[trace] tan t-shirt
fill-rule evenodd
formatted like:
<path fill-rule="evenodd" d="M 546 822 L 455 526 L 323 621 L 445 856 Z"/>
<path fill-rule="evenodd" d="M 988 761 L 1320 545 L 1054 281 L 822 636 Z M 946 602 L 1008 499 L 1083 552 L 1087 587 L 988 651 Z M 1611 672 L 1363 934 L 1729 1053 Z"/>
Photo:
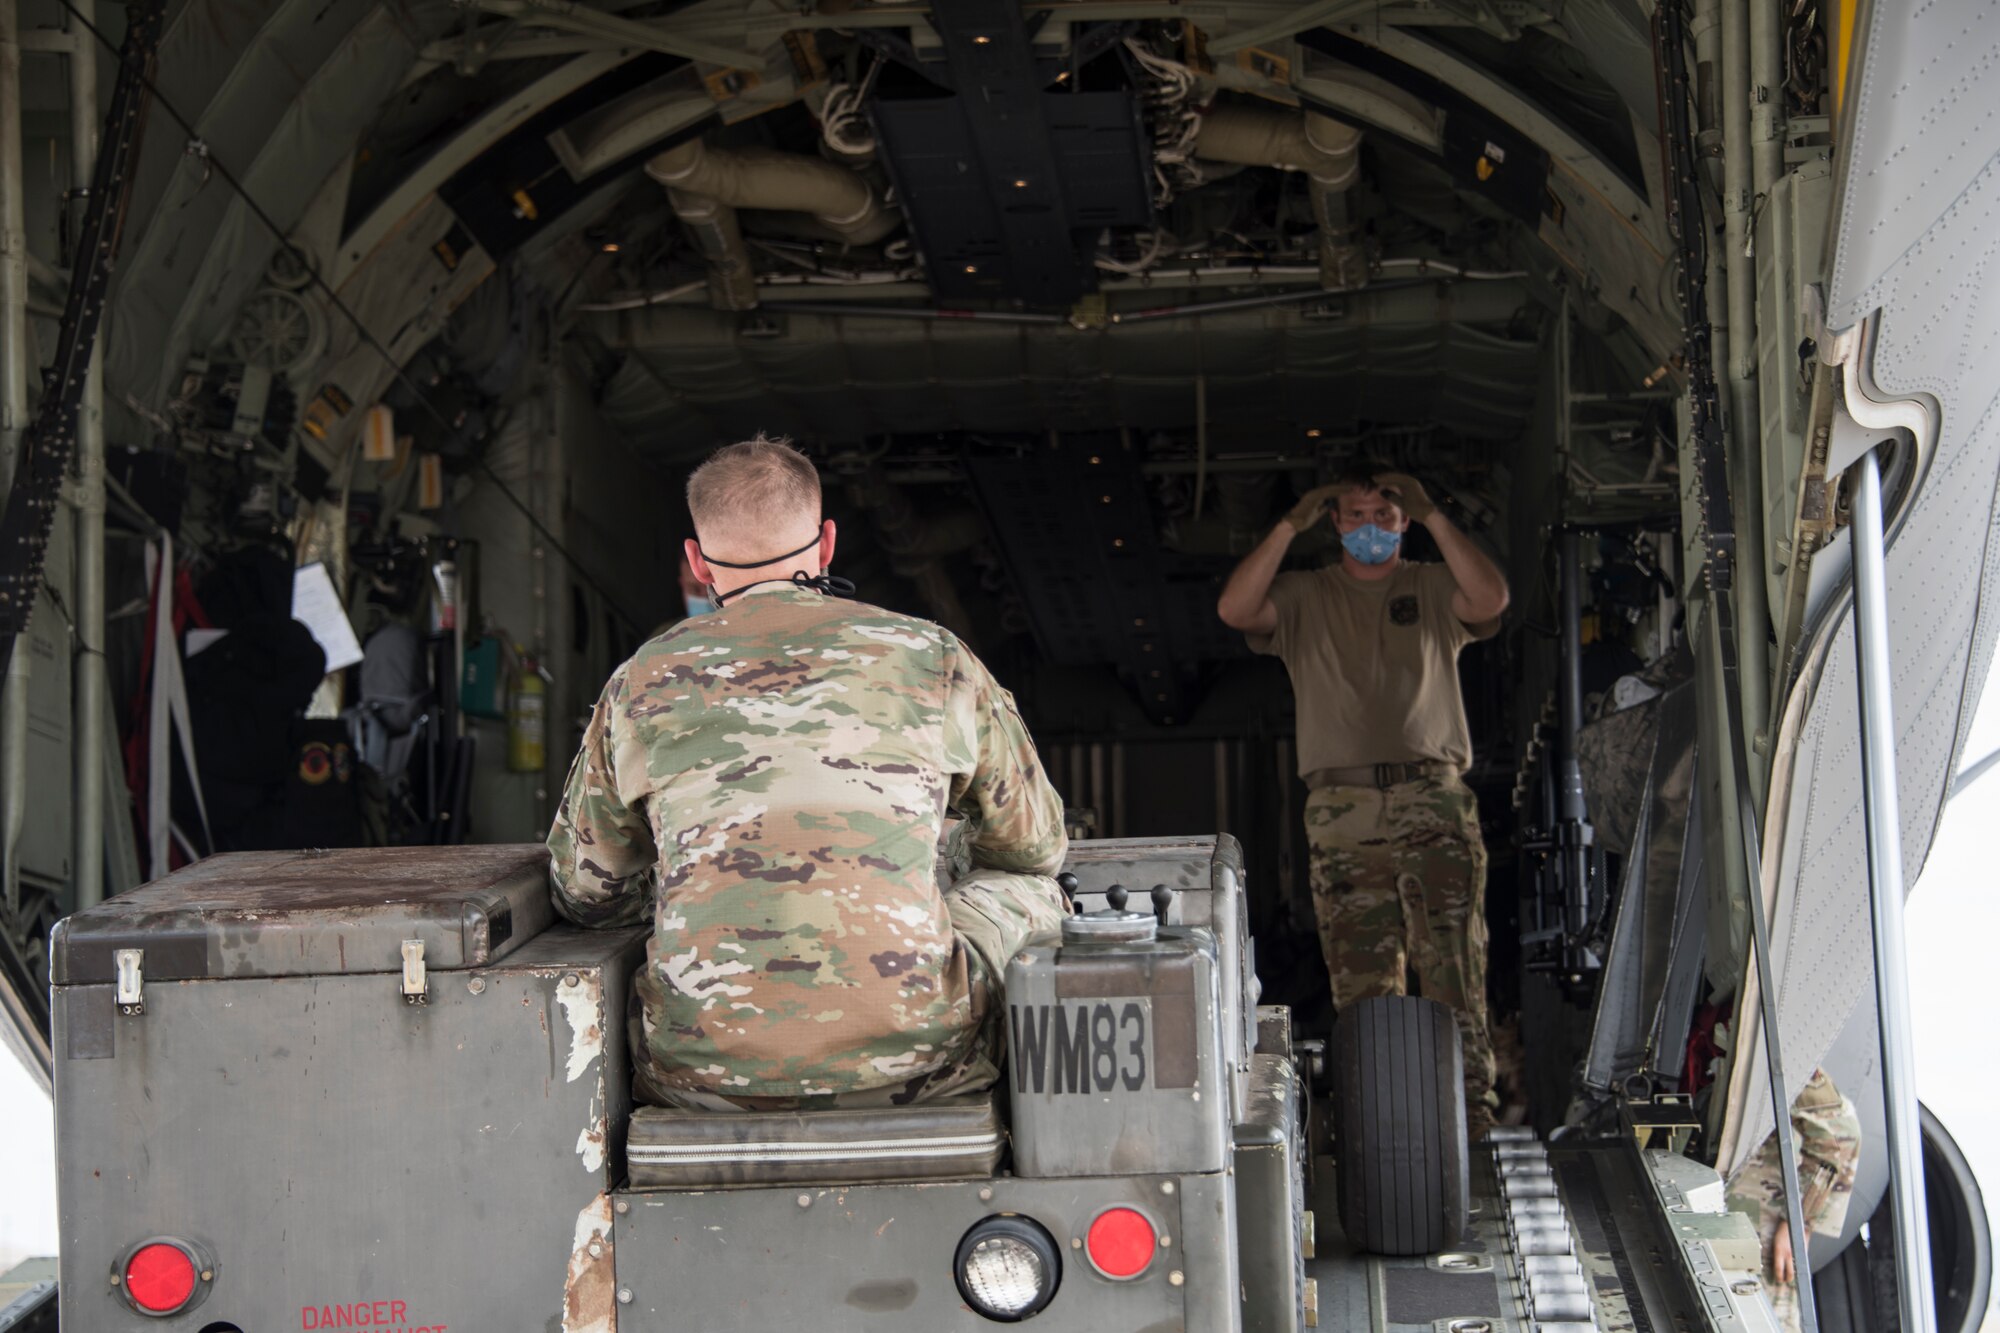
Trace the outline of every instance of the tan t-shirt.
<path fill-rule="evenodd" d="M 1462 772 L 1471 765 L 1472 751 L 1455 662 L 1463 645 L 1497 631 L 1497 621 L 1471 627 L 1458 620 L 1450 605 L 1457 585 L 1444 564 L 1403 561 L 1388 578 L 1366 582 L 1352 577 L 1340 566 L 1278 575 L 1268 594 L 1280 618 L 1273 634 L 1248 636 L 1252 651 L 1281 657 L 1292 680 L 1296 702 L 1298 766 L 1302 776 L 1322 768 L 1427 761 L 1442 761 Z"/>

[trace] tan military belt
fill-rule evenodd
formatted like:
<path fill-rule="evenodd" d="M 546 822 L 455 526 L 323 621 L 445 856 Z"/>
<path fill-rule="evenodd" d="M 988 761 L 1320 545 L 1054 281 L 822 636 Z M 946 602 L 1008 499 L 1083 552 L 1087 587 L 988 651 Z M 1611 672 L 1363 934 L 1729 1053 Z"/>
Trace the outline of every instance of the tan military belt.
<path fill-rule="evenodd" d="M 1408 763 L 1388 763 L 1365 766 L 1321 768 L 1305 775 L 1304 782 L 1310 790 L 1344 786 L 1385 788 L 1427 777 L 1455 776 L 1458 771 L 1453 765 L 1437 761 L 1421 761 Z"/>

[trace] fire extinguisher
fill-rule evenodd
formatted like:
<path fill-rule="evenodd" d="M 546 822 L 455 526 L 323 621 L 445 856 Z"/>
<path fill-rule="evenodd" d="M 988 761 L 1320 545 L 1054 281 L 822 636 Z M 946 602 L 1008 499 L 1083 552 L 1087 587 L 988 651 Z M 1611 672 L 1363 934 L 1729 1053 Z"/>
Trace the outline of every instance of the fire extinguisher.
<path fill-rule="evenodd" d="M 545 764 L 546 685 L 534 659 L 526 656 L 524 648 L 516 648 L 520 662 L 508 699 L 508 767 L 513 772 L 540 772 Z"/>

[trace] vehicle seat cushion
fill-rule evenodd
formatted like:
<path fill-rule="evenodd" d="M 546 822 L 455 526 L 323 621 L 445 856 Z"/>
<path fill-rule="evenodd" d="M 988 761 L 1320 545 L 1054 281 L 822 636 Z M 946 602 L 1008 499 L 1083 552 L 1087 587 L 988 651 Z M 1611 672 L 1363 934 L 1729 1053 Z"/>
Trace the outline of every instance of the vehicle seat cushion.
<path fill-rule="evenodd" d="M 906 1106 L 795 1111 L 701 1111 L 641 1106 L 632 1115 L 626 1148 L 631 1187 L 683 1189 L 744 1185 L 957 1179 L 992 1175 L 1001 1157 L 1005 1137 L 995 1096 L 985 1093 Z"/>

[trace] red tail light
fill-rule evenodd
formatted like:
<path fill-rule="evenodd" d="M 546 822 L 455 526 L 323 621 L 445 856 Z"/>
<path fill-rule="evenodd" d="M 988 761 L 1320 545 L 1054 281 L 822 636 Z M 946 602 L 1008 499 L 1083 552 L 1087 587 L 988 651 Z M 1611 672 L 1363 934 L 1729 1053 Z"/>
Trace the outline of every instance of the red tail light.
<path fill-rule="evenodd" d="M 1131 1208 L 1115 1207 L 1099 1214 L 1087 1231 L 1085 1247 L 1091 1262 L 1105 1276 L 1116 1279 L 1131 1278 L 1143 1273 L 1150 1264 L 1158 1243 L 1157 1234 L 1151 1222 L 1141 1213 Z"/>
<path fill-rule="evenodd" d="M 186 1249 L 171 1241 L 152 1241 L 138 1246 L 125 1263 L 123 1283 L 127 1297 L 142 1312 L 155 1315 L 173 1314 L 188 1305 L 197 1289 L 198 1271 L 194 1258 Z"/>

